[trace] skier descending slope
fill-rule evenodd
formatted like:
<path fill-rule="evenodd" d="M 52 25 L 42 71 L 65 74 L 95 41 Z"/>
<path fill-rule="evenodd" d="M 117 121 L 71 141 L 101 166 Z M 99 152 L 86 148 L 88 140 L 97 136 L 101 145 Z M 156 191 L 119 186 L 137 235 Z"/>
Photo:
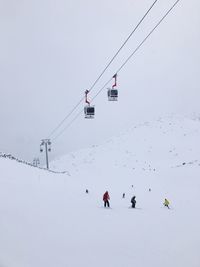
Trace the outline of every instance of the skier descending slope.
<path fill-rule="evenodd" d="M 103 196 L 104 206 L 104 207 L 108 206 L 106 207 L 110 207 L 110 202 L 109 204 L 110 197 L 108 191 L 106 191 Z"/>
<path fill-rule="evenodd" d="M 137 197 L 135 196 L 134 196 L 131 198 L 132 208 L 135 208 L 136 202 L 135 198 Z"/>
<path fill-rule="evenodd" d="M 169 204 L 170 204 L 168 200 L 165 198 L 163 205 L 169 209 Z"/>

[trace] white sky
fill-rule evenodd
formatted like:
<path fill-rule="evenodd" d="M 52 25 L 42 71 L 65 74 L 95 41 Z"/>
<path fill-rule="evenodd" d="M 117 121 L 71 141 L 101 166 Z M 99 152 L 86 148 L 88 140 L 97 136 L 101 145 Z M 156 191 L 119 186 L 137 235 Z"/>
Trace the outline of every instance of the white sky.
<path fill-rule="evenodd" d="M 114 54 L 153 2 L 153 0 L 103 0 L 99 1 L 89 0 L 64 0 L 0 0 L 0 87 L 1 93 L 0 104 L 1 108 L 0 119 L 1 130 L 0 151 L 10 152 L 19 157 L 30 160 L 39 155 L 40 140 L 47 137 L 50 133 L 81 98 L 85 90 L 89 88 Z M 105 89 L 94 102 L 96 109 L 96 116 L 94 120 L 85 120 L 83 115 L 58 139 L 52 145 L 51 158 L 67 152 L 99 142 L 116 134 L 125 128 L 141 120 L 146 120 L 174 112 L 183 114 L 200 113 L 199 99 L 200 95 L 199 88 L 200 75 L 199 70 L 200 54 L 199 50 L 200 44 L 200 2 L 196 0 L 181 0 L 178 5 L 134 57 L 119 74 L 119 103 L 108 103 Z M 91 98 L 98 90 L 115 72 L 121 64 L 144 38 L 175 0 L 159 0 L 155 8 L 132 38 L 115 62 L 90 94 Z M 78 110 L 83 108 L 84 102 Z"/>

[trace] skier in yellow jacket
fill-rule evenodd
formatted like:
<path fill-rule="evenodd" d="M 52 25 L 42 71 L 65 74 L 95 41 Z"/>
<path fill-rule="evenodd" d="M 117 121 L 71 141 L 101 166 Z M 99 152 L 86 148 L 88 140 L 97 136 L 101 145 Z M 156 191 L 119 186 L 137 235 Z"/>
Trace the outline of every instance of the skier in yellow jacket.
<path fill-rule="evenodd" d="M 169 204 L 170 204 L 168 200 L 165 198 L 163 205 L 169 209 Z"/>

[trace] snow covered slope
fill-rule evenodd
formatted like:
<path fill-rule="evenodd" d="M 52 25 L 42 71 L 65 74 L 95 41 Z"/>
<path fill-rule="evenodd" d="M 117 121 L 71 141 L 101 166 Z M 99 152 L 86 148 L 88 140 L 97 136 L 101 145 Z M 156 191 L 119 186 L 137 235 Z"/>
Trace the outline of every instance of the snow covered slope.
<path fill-rule="evenodd" d="M 200 243 L 200 233 L 199 229 L 200 221 L 199 209 L 200 181 L 200 163 L 199 156 L 200 122 L 180 117 L 172 116 L 152 122 L 147 122 L 135 126 L 103 144 L 72 153 L 52 163 L 52 168 L 56 170 L 68 170 L 70 174 L 55 174 L 21 165 L 7 159 L 0 159 L 0 212 L 1 216 L 0 225 L 0 267 L 7 267 L 41 267 L 47 266 L 52 267 L 98 267 L 102 266 L 109 267 L 169 267 L 200 267 L 199 249 Z M 102 196 L 105 190 L 109 191 L 111 199 L 111 209 L 103 209 Z M 130 198 L 136 194 L 137 205 L 135 210 L 130 208 Z M 164 208 L 162 204 L 166 196 L 170 201 L 171 210 Z M 122 193 L 126 193 L 126 198 L 122 199 Z M 87 187 L 89 194 L 84 193 Z"/>

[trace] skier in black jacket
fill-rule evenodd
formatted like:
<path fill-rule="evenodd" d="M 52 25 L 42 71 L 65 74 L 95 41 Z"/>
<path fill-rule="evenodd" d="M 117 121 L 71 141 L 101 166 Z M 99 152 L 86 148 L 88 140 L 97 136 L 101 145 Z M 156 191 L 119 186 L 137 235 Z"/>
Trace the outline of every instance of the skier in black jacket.
<path fill-rule="evenodd" d="M 136 202 L 135 198 L 137 197 L 135 196 L 133 196 L 131 200 L 132 206 L 132 208 L 135 208 Z"/>

